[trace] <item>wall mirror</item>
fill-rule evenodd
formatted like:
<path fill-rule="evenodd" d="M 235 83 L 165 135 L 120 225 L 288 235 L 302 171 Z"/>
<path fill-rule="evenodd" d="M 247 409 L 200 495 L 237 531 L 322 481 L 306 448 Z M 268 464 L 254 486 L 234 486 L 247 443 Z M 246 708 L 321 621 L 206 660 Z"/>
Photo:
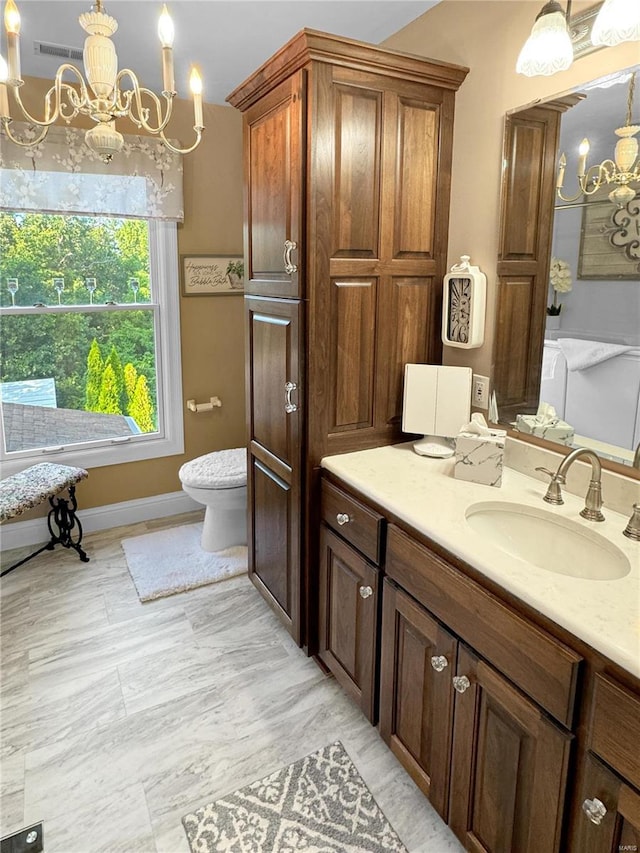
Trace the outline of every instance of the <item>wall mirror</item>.
<path fill-rule="evenodd" d="M 506 117 L 504 149 L 496 327 L 493 375 L 500 423 L 519 428 L 515 435 L 527 435 L 530 429 L 539 439 L 572 446 L 591 446 L 605 459 L 631 466 L 640 440 L 640 192 L 622 208 L 607 198 L 615 183 L 587 197 L 578 190 L 579 144 L 585 136 L 589 141 L 587 166 L 613 157 L 616 140 L 615 130 L 626 123 L 632 74 L 636 73 L 631 123 L 640 124 L 640 66 L 582 85 L 579 90 L 511 113 Z M 562 194 L 571 201 L 562 201 L 557 194 L 559 156 L 564 150 L 567 159 Z M 541 401 L 553 407 L 561 423 L 554 426 L 552 417 L 537 417 Z M 557 273 L 551 276 L 552 258 Z"/>

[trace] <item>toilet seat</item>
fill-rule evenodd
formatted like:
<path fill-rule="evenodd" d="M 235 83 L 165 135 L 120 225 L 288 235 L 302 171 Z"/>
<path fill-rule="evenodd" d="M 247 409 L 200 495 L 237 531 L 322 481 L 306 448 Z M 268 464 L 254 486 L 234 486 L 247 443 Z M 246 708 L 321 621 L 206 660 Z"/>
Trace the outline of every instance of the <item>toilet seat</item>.
<path fill-rule="evenodd" d="M 212 452 L 196 458 L 182 465 L 179 471 L 179 478 L 184 485 L 194 488 L 207 489 L 228 489 L 246 486 L 247 472 L 246 451 L 245 447 Z"/>

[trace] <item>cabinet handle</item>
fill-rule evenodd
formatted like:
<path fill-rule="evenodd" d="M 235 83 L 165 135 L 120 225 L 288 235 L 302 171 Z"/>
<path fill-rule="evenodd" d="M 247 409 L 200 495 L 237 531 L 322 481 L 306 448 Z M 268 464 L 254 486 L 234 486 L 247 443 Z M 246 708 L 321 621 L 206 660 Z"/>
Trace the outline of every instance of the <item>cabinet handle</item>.
<path fill-rule="evenodd" d="M 366 599 L 369 597 L 373 594 L 373 589 L 369 586 L 363 586 L 359 588 L 359 592 L 360 596 L 364 599 Z"/>
<path fill-rule="evenodd" d="M 283 258 L 285 272 L 290 275 L 297 272 L 298 268 L 296 264 L 292 263 L 291 258 L 291 252 L 297 248 L 297 243 L 286 239 L 284 243 Z"/>
<path fill-rule="evenodd" d="M 351 520 L 350 516 L 346 513 L 337 513 L 336 518 L 337 523 L 342 526 L 350 522 Z"/>
<path fill-rule="evenodd" d="M 467 676 L 463 675 L 464 676 L 454 676 L 452 679 L 453 686 L 455 690 L 459 693 L 463 693 L 469 688 L 471 683 Z"/>
<path fill-rule="evenodd" d="M 285 392 L 286 396 L 285 407 L 285 413 L 290 414 L 296 412 L 298 408 L 296 404 L 292 402 L 291 397 L 292 392 L 297 389 L 297 384 L 293 382 L 287 381 L 285 384 Z"/>
<path fill-rule="evenodd" d="M 591 822 L 599 826 L 607 812 L 607 810 L 602 801 L 597 798 L 592 799 L 585 799 L 582 805 L 583 810 Z"/>
<path fill-rule="evenodd" d="M 431 657 L 431 664 L 433 669 L 437 672 L 442 672 L 448 665 L 447 658 L 443 655 L 436 655 Z"/>

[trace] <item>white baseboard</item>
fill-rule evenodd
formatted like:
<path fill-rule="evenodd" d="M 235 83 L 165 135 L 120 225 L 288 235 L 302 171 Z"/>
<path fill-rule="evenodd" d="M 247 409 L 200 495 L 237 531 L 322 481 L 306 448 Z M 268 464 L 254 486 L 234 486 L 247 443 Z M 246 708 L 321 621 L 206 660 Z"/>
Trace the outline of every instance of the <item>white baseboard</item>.
<path fill-rule="evenodd" d="M 158 495 L 146 498 L 86 509 L 78 508 L 78 514 L 84 533 L 88 533 L 154 519 L 161 518 L 202 509 L 203 506 L 181 491 Z M 50 538 L 45 517 L 3 526 L 0 533 L 2 551 L 46 542 Z"/>

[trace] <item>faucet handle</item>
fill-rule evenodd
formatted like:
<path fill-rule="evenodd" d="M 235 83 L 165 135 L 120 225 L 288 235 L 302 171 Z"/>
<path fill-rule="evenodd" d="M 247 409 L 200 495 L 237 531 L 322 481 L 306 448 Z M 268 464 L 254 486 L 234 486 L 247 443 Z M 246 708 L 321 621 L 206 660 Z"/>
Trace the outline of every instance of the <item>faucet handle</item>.
<path fill-rule="evenodd" d="M 564 475 L 558 472 L 554 472 L 544 467 L 539 466 L 535 470 L 550 476 L 550 482 L 546 493 L 543 499 L 546 502 L 556 505 L 560 505 L 564 503 L 562 496 L 561 485 L 566 484 L 566 479 Z"/>

